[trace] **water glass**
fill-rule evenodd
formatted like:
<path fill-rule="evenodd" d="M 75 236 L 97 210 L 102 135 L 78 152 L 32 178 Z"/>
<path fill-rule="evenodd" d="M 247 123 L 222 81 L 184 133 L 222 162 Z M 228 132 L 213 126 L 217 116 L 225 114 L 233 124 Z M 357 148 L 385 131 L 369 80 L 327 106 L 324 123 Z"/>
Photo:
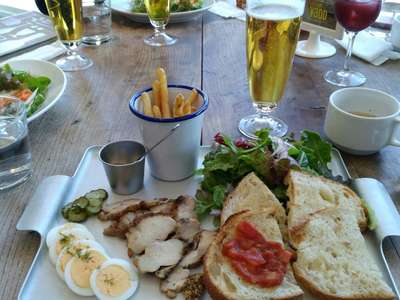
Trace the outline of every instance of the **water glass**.
<path fill-rule="evenodd" d="M 29 178 L 31 174 L 31 156 L 28 135 L 28 131 L 25 104 L 17 98 L 0 96 L 0 191 L 11 188 L 23 182 Z"/>
<path fill-rule="evenodd" d="M 82 41 L 83 43 L 91 45 L 98 45 L 102 44 L 111 40 L 112 36 L 111 29 L 112 25 L 111 12 L 111 0 L 82 0 L 83 13 L 84 29 L 84 35 Z"/>

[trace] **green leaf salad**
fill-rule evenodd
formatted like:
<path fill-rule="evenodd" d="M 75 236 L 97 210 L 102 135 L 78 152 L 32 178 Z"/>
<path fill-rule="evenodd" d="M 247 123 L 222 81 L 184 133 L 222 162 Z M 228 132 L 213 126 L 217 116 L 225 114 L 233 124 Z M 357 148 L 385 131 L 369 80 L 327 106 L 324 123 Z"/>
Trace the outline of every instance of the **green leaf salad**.
<path fill-rule="evenodd" d="M 204 176 L 196 196 L 196 212 L 201 219 L 215 210 L 221 210 L 224 200 L 229 191 L 238 184 L 240 180 L 250 172 L 255 172 L 260 179 L 272 190 L 279 200 L 285 204 L 287 200 L 285 186 L 283 180 L 290 168 L 302 169 L 312 173 L 332 178 L 328 165 L 331 160 L 331 144 L 322 139 L 318 133 L 306 130 L 302 132 L 299 140 L 289 139 L 271 139 L 268 130 L 264 129 L 256 133 L 258 139 L 254 141 L 239 138 L 234 141 L 228 137 L 219 133 L 214 138 L 216 143 L 214 149 L 207 154 L 203 162 L 203 168 L 197 171 Z"/>
<path fill-rule="evenodd" d="M 172 0 L 171 3 L 171 12 L 180 12 L 196 10 L 201 8 L 203 4 L 203 0 Z M 132 12 L 141 13 L 146 13 L 146 8 L 144 2 L 144 0 L 132 0 Z"/>
<path fill-rule="evenodd" d="M 34 76 L 29 73 L 25 71 L 13 70 L 9 64 L 5 64 L 4 66 L 0 67 L 0 93 L 9 95 L 14 96 L 20 99 L 26 103 L 27 109 L 27 117 L 31 116 L 42 105 L 45 100 L 46 94 L 49 87 L 51 81 L 48 77 L 42 76 Z"/>

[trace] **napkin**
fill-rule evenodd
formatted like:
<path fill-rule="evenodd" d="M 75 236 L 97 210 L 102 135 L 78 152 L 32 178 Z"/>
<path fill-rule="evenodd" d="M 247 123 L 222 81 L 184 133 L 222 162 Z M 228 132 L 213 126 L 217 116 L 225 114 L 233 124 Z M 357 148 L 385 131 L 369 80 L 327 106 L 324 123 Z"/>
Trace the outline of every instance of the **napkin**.
<path fill-rule="evenodd" d="M 66 52 L 66 49 L 60 41 L 56 41 L 48 45 L 43 46 L 38 48 L 34 50 L 12 58 L 10 60 L 32 59 L 46 60 L 50 60 Z"/>
<path fill-rule="evenodd" d="M 393 47 L 391 43 L 386 41 L 382 38 L 375 36 L 370 33 L 366 31 L 362 31 L 357 34 L 354 44 L 353 49 L 353 54 L 366 61 L 372 64 L 377 66 L 382 64 L 390 59 L 395 60 L 400 59 L 400 53 L 393 51 Z M 349 39 L 347 34 L 345 34 L 343 40 L 336 40 L 342 47 L 347 48 L 348 40 Z"/>
<path fill-rule="evenodd" d="M 245 11 L 237 7 L 236 8 L 235 2 L 231 1 L 227 2 L 223 1 L 218 1 L 213 4 L 213 6 L 208 10 L 211 12 L 224 18 L 236 18 L 240 20 L 245 21 L 246 18 Z"/>

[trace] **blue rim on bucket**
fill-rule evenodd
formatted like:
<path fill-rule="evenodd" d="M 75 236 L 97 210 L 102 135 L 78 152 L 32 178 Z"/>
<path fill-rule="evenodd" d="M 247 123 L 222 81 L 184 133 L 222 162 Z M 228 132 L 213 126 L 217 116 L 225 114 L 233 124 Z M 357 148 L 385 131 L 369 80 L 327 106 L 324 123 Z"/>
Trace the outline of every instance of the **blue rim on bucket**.
<path fill-rule="evenodd" d="M 166 123 L 177 122 L 186 120 L 191 119 L 198 116 L 204 112 L 208 107 L 209 102 L 208 97 L 204 92 L 196 88 L 184 85 L 169 84 L 167 88 L 179 88 L 189 90 L 195 89 L 198 93 L 203 99 L 202 105 L 194 112 L 190 114 L 181 117 L 173 118 L 156 118 L 145 115 L 135 109 L 135 103 L 139 100 L 142 93 L 152 91 L 152 87 L 147 88 L 137 92 L 134 94 L 129 102 L 129 107 L 132 113 L 136 116 L 144 120 L 152 122 L 162 123 Z"/>

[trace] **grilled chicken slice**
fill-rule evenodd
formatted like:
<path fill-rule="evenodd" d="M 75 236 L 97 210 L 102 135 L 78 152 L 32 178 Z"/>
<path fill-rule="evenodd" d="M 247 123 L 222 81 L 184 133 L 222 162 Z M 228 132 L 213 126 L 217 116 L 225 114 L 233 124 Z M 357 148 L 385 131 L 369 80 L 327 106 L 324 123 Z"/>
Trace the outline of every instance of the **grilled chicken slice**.
<path fill-rule="evenodd" d="M 176 233 L 175 238 L 178 238 L 186 242 L 191 243 L 193 240 L 195 236 L 201 229 L 200 224 L 198 220 L 193 218 L 185 218 L 178 220 L 178 225 Z"/>
<path fill-rule="evenodd" d="M 178 266 L 185 268 L 191 268 L 201 263 L 202 259 L 215 236 L 216 232 L 207 230 L 203 230 L 195 236 L 192 250 L 187 253 L 180 262 Z"/>
<path fill-rule="evenodd" d="M 186 195 L 184 196 L 180 196 L 176 199 L 177 207 L 176 215 L 176 219 L 185 219 L 196 218 L 195 211 L 194 212 L 195 206 L 195 202 L 194 198 Z"/>
<path fill-rule="evenodd" d="M 150 211 L 154 213 L 158 213 L 174 215 L 177 207 L 177 204 L 175 200 L 166 200 L 168 201 L 163 201 L 158 205 L 154 206 L 150 208 Z"/>
<path fill-rule="evenodd" d="M 165 279 L 168 275 L 169 274 L 173 271 L 176 266 L 176 265 L 177 264 L 165 267 L 161 267 L 160 269 L 155 272 L 155 276 L 160 279 Z"/>
<path fill-rule="evenodd" d="M 192 248 L 180 261 L 173 271 L 169 269 L 160 271 L 158 275 L 166 275 L 160 272 L 169 272 L 168 277 L 164 280 L 162 282 L 160 287 L 162 292 L 166 294 L 168 297 L 173 298 L 185 287 L 186 281 L 190 274 L 190 268 L 191 268 L 201 263 L 202 259 L 206 252 L 209 246 L 213 240 L 216 233 L 213 231 L 203 230 L 195 236 Z"/>
<path fill-rule="evenodd" d="M 162 241 L 166 239 L 169 235 L 175 231 L 177 224 L 173 218 L 169 216 L 157 214 L 151 214 L 149 215 L 145 215 L 141 217 L 134 221 L 134 226 L 129 228 L 128 232 L 126 234 L 128 245 L 128 253 L 131 257 L 132 254 L 140 254 L 149 246 L 155 241 Z"/>
<path fill-rule="evenodd" d="M 126 238 L 125 234 L 129 231 L 129 227 L 133 226 L 136 219 L 143 216 L 147 214 L 152 214 L 148 211 L 143 210 L 139 210 L 135 212 L 129 212 L 125 214 L 117 221 L 113 221 L 109 226 L 104 229 L 103 234 L 109 236 L 114 236 L 119 237 L 124 239 Z"/>
<path fill-rule="evenodd" d="M 134 199 L 129 199 L 115 203 L 111 205 L 107 205 L 103 206 L 102 211 L 98 214 L 98 218 L 103 221 L 112 220 L 117 220 L 125 214 L 129 212 L 134 212 L 141 209 L 149 209 L 154 206 L 159 205 L 161 201 L 166 201 L 165 199 L 147 200 L 138 199 L 132 198 Z"/>
<path fill-rule="evenodd" d="M 178 292 L 179 293 L 184 288 L 186 281 L 190 275 L 190 270 L 185 268 L 177 267 L 173 272 L 169 274 L 168 278 L 162 281 L 161 282 L 160 286 L 160 290 L 170 298 L 175 298 Z"/>
<path fill-rule="evenodd" d="M 135 258 L 134 262 L 138 269 L 143 273 L 149 272 L 153 272 L 157 271 L 160 267 L 165 266 L 169 266 L 174 265 L 179 262 L 182 257 L 184 249 L 185 244 L 181 240 L 175 239 L 171 239 L 164 241 L 155 241 L 145 249 L 145 253 L 142 255 Z"/>

